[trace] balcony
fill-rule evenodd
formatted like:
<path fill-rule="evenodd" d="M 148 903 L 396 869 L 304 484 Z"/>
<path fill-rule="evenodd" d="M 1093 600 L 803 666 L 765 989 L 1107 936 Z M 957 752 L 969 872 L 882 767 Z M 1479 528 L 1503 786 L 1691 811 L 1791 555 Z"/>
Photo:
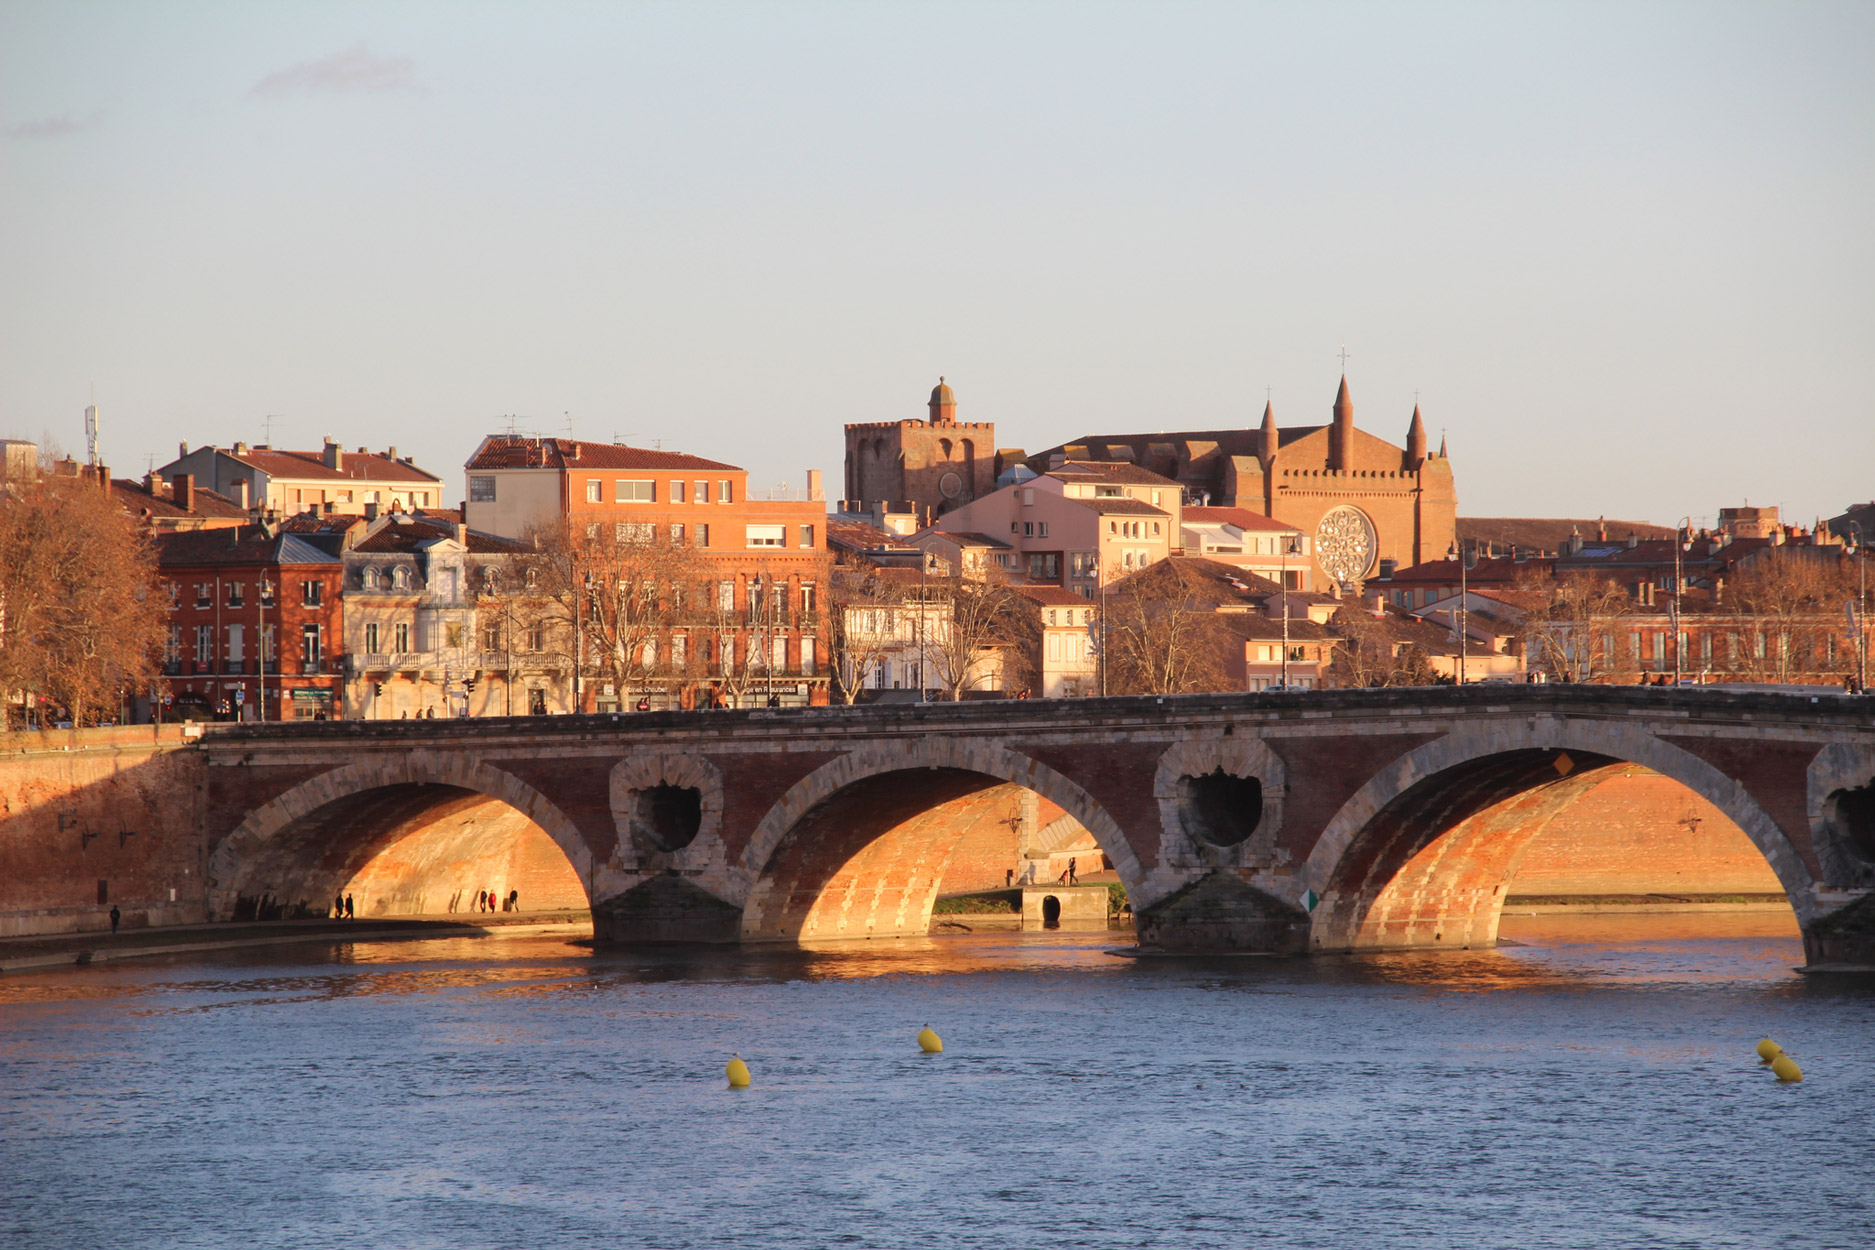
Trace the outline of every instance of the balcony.
<path fill-rule="evenodd" d="M 250 671 L 250 662 L 238 659 L 231 659 L 222 661 L 221 668 L 222 673 L 226 675 L 244 675 Z"/>

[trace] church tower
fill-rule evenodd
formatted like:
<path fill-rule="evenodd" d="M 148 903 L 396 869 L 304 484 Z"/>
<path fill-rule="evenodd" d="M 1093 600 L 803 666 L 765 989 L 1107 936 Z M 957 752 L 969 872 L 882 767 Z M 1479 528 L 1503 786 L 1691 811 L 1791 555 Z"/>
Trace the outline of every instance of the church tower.
<path fill-rule="evenodd" d="M 953 390 L 946 383 L 944 377 L 940 376 L 938 385 L 932 390 L 929 401 L 930 425 L 946 425 L 955 424 L 956 410 L 956 403 Z"/>
<path fill-rule="evenodd" d="M 1333 421 L 1330 429 L 1328 469 L 1337 473 L 1349 470 L 1354 428 L 1352 406 L 1345 374 L 1341 379 L 1333 410 Z"/>
<path fill-rule="evenodd" d="M 892 512 L 914 511 L 922 524 L 936 515 L 994 491 L 995 469 L 994 424 L 985 422 L 958 422 L 956 395 L 942 376 L 928 396 L 928 419 L 848 424 L 845 428 L 846 444 L 844 511 L 869 511 L 875 503 Z"/>
<path fill-rule="evenodd" d="M 1416 471 L 1427 457 L 1427 438 L 1419 406 L 1416 402 L 1409 427 L 1406 445 L 1406 469 Z"/>

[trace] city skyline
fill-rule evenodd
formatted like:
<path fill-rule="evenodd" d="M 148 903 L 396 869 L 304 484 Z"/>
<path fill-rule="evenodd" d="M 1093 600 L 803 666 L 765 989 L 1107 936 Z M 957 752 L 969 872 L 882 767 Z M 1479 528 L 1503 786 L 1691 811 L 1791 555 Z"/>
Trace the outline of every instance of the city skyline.
<path fill-rule="evenodd" d="M 1327 421 L 1344 343 L 1357 424 L 1397 438 L 1419 400 L 1433 441 L 1449 436 L 1463 513 L 1708 520 L 1724 504 L 1775 504 L 1799 524 L 1867 498 L 1871 246 L 1854 212 L 1870 193 L 1868 13 L 1814 6 L 1582 10 L 1180 9 L 788 10 L 448 11 L 332 6 L 255 15 L 214 7 L 22 8 L 0 17 L 0 268 L 11 294 L 0 318 L 0 431 L 82 450 L 84 405 L 103 409 L 105 458 L 122 477 L 167 460 L 178 442 L 398 448 L 453 484 L 481 434 L 522 429 L 720 456 L 747 467 L 758 490 L 838 471 L 843 424 L 917 417 L 939 373 L 957 389 L 960 419 L 996 422 L 999 441 L 1031 452 L 1087 433 L 1256 425 L 1267 393 L 1285 426 Z"/>

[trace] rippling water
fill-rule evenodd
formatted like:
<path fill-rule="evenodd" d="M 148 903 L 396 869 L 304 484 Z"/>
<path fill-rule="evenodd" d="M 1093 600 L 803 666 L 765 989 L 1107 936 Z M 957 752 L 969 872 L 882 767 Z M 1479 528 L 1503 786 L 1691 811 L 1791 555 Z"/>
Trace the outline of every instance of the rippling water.
<path fill-rule="evenodd" d="M 1126 961 L 1101 953 L 1111 938 L 986 936 L 788 951 L 599 956 L 549 937 L 260 951 L 60 970 L 0 979 L 0 1243 L 16 1247 L 267 1246 L 1127 1246 L 1863 1246 L 1875 1243 L 1875 985 L 1793 976 L 1802 954 L 1787 920 L 1711 927 L 1664 916 L 1620 922 L 1506 921 L 1516 945 L 1491 952 L 1314 960 Z M 1754 1060 L 1760 1035 L 1777 1037 L 1805 1067 L 1805 1083 L 1780 1087 Z M 720 1069 L 732 1050 L 749 1060 L 755 1088 L 727 1091 Z M 945 1037 L 945 1054 L 921 1058 L 911 1039 L 927 1021 Z"/>

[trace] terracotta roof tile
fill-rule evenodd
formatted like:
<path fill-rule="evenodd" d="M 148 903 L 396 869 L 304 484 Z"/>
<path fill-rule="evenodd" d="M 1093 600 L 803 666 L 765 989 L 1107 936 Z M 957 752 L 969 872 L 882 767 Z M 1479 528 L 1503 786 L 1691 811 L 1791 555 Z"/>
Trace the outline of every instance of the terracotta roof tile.
<path fill-rule="evenodd" d="M 465 467 L 469 470 L 544 468 L 560 470 L 659 470 L 744 472 L 740 467 L 687 454 L 570 439 L 488 436 Z"/>

